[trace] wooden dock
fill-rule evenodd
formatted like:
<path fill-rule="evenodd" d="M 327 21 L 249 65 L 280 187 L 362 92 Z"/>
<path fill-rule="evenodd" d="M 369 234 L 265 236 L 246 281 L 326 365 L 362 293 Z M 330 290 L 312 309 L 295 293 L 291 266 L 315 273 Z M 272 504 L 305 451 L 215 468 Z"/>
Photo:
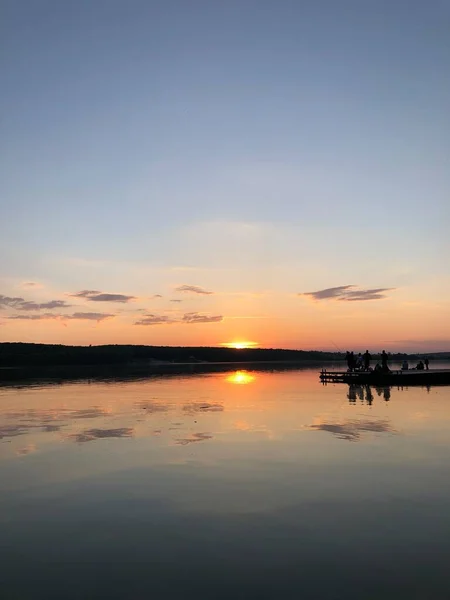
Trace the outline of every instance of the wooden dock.
<path fill-rule="evenodd" d="M 410 370 L 394 370 L 387 372 L 363 371 L 329 371 L 323 368 L 319 375 L 321 383 L 339 383 L 369 385 L 422 385 L 450 385 L 450 369 Z"/>

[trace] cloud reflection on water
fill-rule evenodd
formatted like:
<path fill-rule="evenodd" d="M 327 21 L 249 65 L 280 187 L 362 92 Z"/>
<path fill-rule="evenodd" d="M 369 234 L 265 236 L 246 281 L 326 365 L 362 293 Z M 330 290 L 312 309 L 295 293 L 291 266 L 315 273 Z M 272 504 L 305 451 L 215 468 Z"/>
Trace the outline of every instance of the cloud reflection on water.
<path fill-rule="evenodd" d="M 148 401 L 143 401 L 138 403 L 137 401 L 136 406 L 144 410 L 148 413 L 162 413 L 170 411 L 170 405 L 165 403 Z"/>
<path fill-rule="evenodd" d="M 85 430 L 81 432 L 67 436 L 69 440 L 70 439 L 79 443 L 90 442 L 98 439 L 111 438 L 117 438 L 132 437 L 134 433 L 134 428 L 114 428 L 112 429 L 95 429 Z"/>
<path fill-rule="evenodd" d="M 25 456 L 29 454 L 33 453 L 37 451 L 37 448 L 35 444 L 28 444 L 28 445 L 18 449 L 16 452 L 17 457 L 18 456 Z"/>
<path fill-rule="evenodd" d="M 221 412 L 224 410 L 224 406 L 219 403 L 214 403 L 202 402 L 204 403 L 197 402 L 193 402 L 183 406 L 183 411 L 189 414 L 211 412 Z"/>
<path fill-rule="evenodd" d="M 19 424 L 12 425 L 4 425 L 0 426 L 0 439 L 22 435 L 28 433 L 29 428 Z"/>
<path fill-rule="evenodd" d="M 0 437 L 7 454 L 24 456 L 28 452 L 20 450 L 34 444 L 46 453 L 62 442 L 82 443 L 101 439 L 148 438 L 146 443 L 156 444 L 159 450 L 173 445 L 182 446 L 210 439 L 226 440 L 230 448 L 237 448 L 241 444 L 261 444 L 268 439 L 289 439 L 289 434 L 295 431 L 325 431 L 342 440 L 361 441 L 374 435 L 399 433 L 411 426 L 411 419 L 404 425 L 407 412 L 413 409 L 411 398 L 417 398 L 413 414 L 420 413 L 423 392 L 419 390 L 407 391 L 407 405 L 400 396 L 392 406 L 380 401 L 389 399 L 391 392 L 396 399 L 403 390 L 394 388 L 375 388 L 367 386 L 320 386 L 315 370 L 286 372 L 256 373 L 239 370 L 202 376 L 191 376 L 108 383 L 103 382 L 67 384 L 61 386 L 8 390 L 3 395 L 4 401 L 0 408 Z M 322 443 L 319 436 L 304 436 L 301 441 L 296 434 L 295 443 Z M 364 414 L 355 415 L 355 404 L 370 405 Z M 430 417 L 426 426 L 431 428 L 433 421 Z M 250 387 L 240 383 L 254 383 Z"/>
<path fill-rule="evenodd" d="M 69 409 L 63 408 L 42 410 L 44 409 L 30 409 L 8 412 L 3 417 L 8 421 L 14 421 L 10 424 L 6 423 L 0 425 L 0 439 L 5 438 L 14 437 L 27 434 L 33 431 L 40 430 L 47 432 L 54 432 L 59 431 L 62 427 L 67 426 L 73 421 L 81 419 L 90 419 L 104 417 L 110 413 L 107 410 L 95 407 L 80 409 Z"/>
<path fill-rule="evenodd" d="M 199 432 L 195 433 L 188 437 L 184 438 L 180 438 L 176 439 L 175 444 L 178 445 L 187 445 L 192 443 L 199 442 L 211 439 L 214 437 L 210 434 Z"/>
<path fill-rule="evenodd" d="M 363 435 L 367 433 L 399 433 L 391 425 L 389 421 L 385 419 L 369 420 L 371 419 L 349 420 L 341 422 L 328 422 L 324 421 L 319 418 L 315 423 L 311 424 L 308 428 L 312 430 L 325 431 L 330 433 L 341 439 L 349 441 L 360 441 Z"/>

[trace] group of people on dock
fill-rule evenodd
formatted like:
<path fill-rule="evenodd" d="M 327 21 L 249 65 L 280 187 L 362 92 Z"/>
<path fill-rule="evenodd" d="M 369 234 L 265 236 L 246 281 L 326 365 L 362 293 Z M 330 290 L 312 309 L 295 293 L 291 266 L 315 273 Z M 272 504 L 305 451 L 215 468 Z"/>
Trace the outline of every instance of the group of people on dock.
<path fill-rule="evenodd" d="M 364 354 L 359 353 L 356 357 L 353 351 L 346 351 L 346 359 L 349 372 L 367 371 L 384 372 L 389 372 L 390 370 L 388 364 L 388 354 L 383 350 L 380 355 L 381 364 L 379 361 L 375 366 L 374 369 L 370 366 L 372 357 L 367 349 Z M 429 370 L 429 360 L 426 356 L 423 361 L 421 359 L 415 368 L 415 370 Z M 402 364 L 401 370 L 408 370 L 409 368 L 408 362 L 405 359 Z"/>
<path fill-rule="evenodd" d="M 414 370 L 429 370 L 429 361 L 428 357 L 425 357 L 423 361 L 421 360 L 417 363 L 416 367 L 413 367 Z M 408 361 L 404 360 L 402 364 L 401 370 L 409 370 L 409 366 Z"/>
<path fill-rule="evenodd" d="M 346 353 L 346 359 L 348 367 L 348 372 L 361 371 L 371 371 L 372 369 L 370 365 L 372 357 L 367 349 L 364 354 L 359 353 L 356 357 L 353 351 L 349 352 L 348 350 Z M 387 372 L 389 371 L 388 362 L 388 354 L 383 350 L 380 356 L 381 360 L 381 366 L 379 362 L 375 367 L 375 371 Z"/>

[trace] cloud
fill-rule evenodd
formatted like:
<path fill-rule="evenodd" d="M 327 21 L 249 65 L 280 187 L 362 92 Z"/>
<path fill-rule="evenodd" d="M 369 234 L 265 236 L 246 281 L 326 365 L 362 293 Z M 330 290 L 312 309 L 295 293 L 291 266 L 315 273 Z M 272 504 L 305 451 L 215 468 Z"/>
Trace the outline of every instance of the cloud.
<path fill-rule="evenodd" d="M 341 296 L 349 289 L 356 286 L 350 285 L 344 285 L 346 286 L 341 286 L 330 288 L 325 289 L 314 292 L 309 292 L 298 295 L 312 296 L 316 300 L 335 298 Z"/>
<path fill-rule="evenodd" d="M 61 317 L 61 315 L 49 313 L 43 313 L 45 314 L 31 315 L 15 315 L 7 317 L 7 319 L 12 320 L 31 320 L 33 321 L 42 320 L 57 319 Z"/>
<path fill-rule="evenodd" d="M 37 282 L 32 282 L 32 281 L 30 282 L 22 282 L 20 285 L 20 287 L 25 288 L 32 288 L 36 289 L 44 287 L 41 284 Z"/>
<path fill-rule="evenodd" d="M 56 308 L 67 308 L 73 306 L 61 300 L 53 300 L 48 302 L 42 303 L 37 303 L 32 301 L 24 302 L 19 306 L 16 306 L 16 309 L 21 310 L 28 311 L 39 310 L 43 309 L 46 310 L 50 310 Z"/>
<path fill-rule="evenodd" d="M 183 285 L 176 288 L 175 287 L 175 292 L 193 293 L 198 294 L 205 295 L 209 295 L 214 294 L 212 293 L 214 292 L 205 290 L 205 289 L 198 286 L 188 285 Z"/>
<path fill-rule="evenodd" d="M 194 312 L 190 313 L 185 313 L 181 319 L 174 318 L 164 315 L 150 314 L 135 322 L 135 325 L 169 325 L 178 323 L 179 324 L 195 324 L 216 322 L 220 322 L 223 320 L 223 316 L 219 315 L 213 316 L 206 315 Z"/>
<path fill-rule="evenodd" d="M 76 297 L 87 297 L 100 294 L 103 292 L 96 290 L 83 290 L 74 294 L 71 294 L 71 296 Z"/>
<path fill-rule="evenodd" d="M 152 315 L 147 315 L 142 319 L 136 322 L 135 321 L 135 325 L 160 325 L 164 324 L 166 325 L 175 323 L 178 321 L 170 319 L 168 316 L 164 316 L 151 314 Z"/>
<path fill-rule="evenodd" d="M 101 321 L 106 319 L 115 317 L 114 314 L 107 313 L 85 312 L 78 312 L 71 315 L 66 315 L 62 317 L 65 320 L 90 320 Z"/>
<path fill-rule="evenodd" d="M 396 433 L 396 430 L 392 428 L 388 420 L 350 420 L 341 423 L 329 422 L 318 422 L 310 425 L 309 429 L 324 431 L 331 433 L 340 439 L 351 441 L 359 441 L 364 433 L 370 432 L 377 433 Z"/>
<path fill-rule="evenodd" d="M 33 315 L 15 315 L 7 317 L 7 319 L 14 320 L 30 320 L 34 321 L 41 320 L 59 320 L 63 321 L 76 320 L 93 320 L 98 322 L 115 316 L 114 314 L 90 312 L 78 312 L 71 315 L 48 313 Z"/>
<path fill-rule="evenodd" d="M 132 300 L 136 300 L 135 296 L 120 294 L 105 293 L 97 290 L 84 290 L 74 294 L 70 294 L 71 297 L 83 298 L 89 301 L 102 302 L 111 302 L 126 303 Z"/>
<path fill-rule="evenodd" d="M 373 289 L 354 291 L 349 292 L 343 297 L 339 298 L 339 300 L 350 301 L 358 301 L 375 300 L 382 299 L 386 298 L 385 292 L 392 290 L 396 288 L 377 288 Z"/>
<path fill-rule="evenodd" d="M 301 293 L 297 295 L 302 296 L 307 296 L 312 298 L 315 300 L 326 300 L 335 299 L 341 301 L 356 301 L 377 300 L 386 298 L 385 292 L 393 290 L 396 288 L 384 288 L 362 289 L 354 289 L 358 287 L 354 285 L 345 285 L 325 289 L 313 292 Z"/>
<path fill-rule="evenodd" d="M 13 308 L 17 310 L 29 311 L 46 310 L 50 310 L 56 308 L 67 308 L 73 305 L 71 305 L 62 300 L 52 300 L 47 302 L 41 303 L 37 303 L 33 301 L 27 301 L 21 297 L 11 297 L 0 295 L 0 308 L 4 307 Z"/>
<path fill-rule="evenodd" d="M 213 316 L 204 315 L 194 312 L 192 313 L 186 313 L 183 317 L 182 322 L 185 323 L 192 324 L 203 323 L 220 322 L 223 320 L 223 316 L 219 315 Z"/>
<path fill-rule="evenodd" d="M 94 429 L 86 430 L 76 434 L 72 434 L 68 436 L 68 438 L 79 443 L 94 441 L 94 440 L 108 438 L 117 438 L 132 437 L 134 433 L 134 428 L 116 428 L 114 429 Z"/>
<path fill-rule="evenodd" d="M 23 298 L 19 297 L 10 297 L 0 294 L 0 308 L 8 307 L 12 308 L 21 307 L 19 306 L 26 301 Z"/>
<path fill-rule="evenodd" d="M 180 299 L 171 299 L 170 302 L 175 303 L 180 303 L 183 301 Z"/>

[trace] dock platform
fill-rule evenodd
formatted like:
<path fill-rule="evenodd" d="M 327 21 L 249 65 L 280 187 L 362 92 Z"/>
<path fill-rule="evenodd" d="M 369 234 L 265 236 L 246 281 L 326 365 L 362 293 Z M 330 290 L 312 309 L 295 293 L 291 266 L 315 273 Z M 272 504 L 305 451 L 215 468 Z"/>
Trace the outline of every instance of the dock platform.
<path fill-rule="evenodd" d="M 330 371 L 321 369 L 319 376 L 322 383 L 344 383 L 348 384 L 377 385 L 450 385 L 450 369 L 410 370 L 394 370 L 387 372 L 365 371 Z"/>

